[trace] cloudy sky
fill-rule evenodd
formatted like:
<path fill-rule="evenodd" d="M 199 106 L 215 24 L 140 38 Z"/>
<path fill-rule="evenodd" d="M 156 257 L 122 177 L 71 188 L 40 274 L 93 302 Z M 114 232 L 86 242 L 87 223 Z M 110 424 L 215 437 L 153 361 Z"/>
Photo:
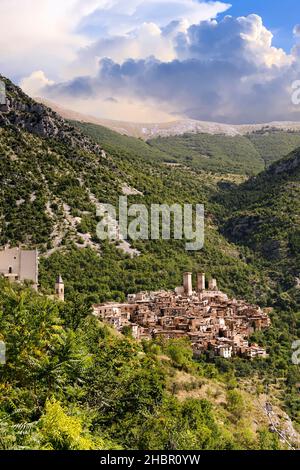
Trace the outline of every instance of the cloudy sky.
<path fill-rule="evenodd" d="M 42 96 L 71 109 L 99 117 L 148 122 L 187 118 L 232 123 L 267 122 L 277 120 L 300 120 L 300 106 L 291 104 L 292 83 L 300 78 L 300 0 L 230 0 L 226 1 L 186 0 L 0 0 L 0 72 L 20 84 L 31 96 Z"/>

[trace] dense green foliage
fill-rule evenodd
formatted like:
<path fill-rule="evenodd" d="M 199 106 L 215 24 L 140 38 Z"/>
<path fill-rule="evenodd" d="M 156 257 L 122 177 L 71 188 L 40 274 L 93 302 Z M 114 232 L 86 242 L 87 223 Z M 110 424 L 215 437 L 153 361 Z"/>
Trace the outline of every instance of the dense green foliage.
<path fill-rule="evenodd" d="M 247 137 L 241 136 L 236 136 L 232 137 L 223 135 L 197 134 L 184 134 L 186 135 L 154 139 L 149 142 L 152 147 L 162 151 L 170 156 L 169 160 L 174 162 L 181 163 L 194 168 L 199 168 L 217 172 L 230 173 L 255 174 L 264 169 L 264 163 L 260 155 Z"/>
<path fill-rule="evenodd" d="M 124 159 L 128 158 L 131 160 L 135 157 L 141 157 L 145 160 L 161 162 L 168 161 L 169 156 L 165 152 L 155 148 L 147 143 L 146 141 L 132 137 L 120 134 L 109 129 L 99 125 L 74 121 L 70 121 L 72 125 L 81 130 L 81 131 L 100 143 L 103 148 L 109 153 L 114 155 L 118 155 Z"/>
<path fill-rule="evenodd" d="M 255 136 L 257 149 L 245 138 L 230 138 L 200 135 L 196 144 L 186 135 L 174 144 L 177 154 L 170 159 L 172 148 L 166 151 L 139 140 L 122 136 L 100 127 L 78 123 L 79 128 L 106 151 L 106 156 L 95 154 L 78 145 L 72 146 L 57 138 L 43 138 L 12 126 L 0 127 L 0 244 L 40 248 L 40 294 L 53 294 L 55 276 L 61 272 L 66 286 L 66 304 L 56 303 L 27 289 L 8 286 L 0 279 L 0 340 L 7 342 L 8 363 L 0 368 L 0 448 L 84 449 L 121 448 L 145 449 L 238 448 L 277 448 L 279 444 L 262 423 L 259 429 L 250 432 L 245 416 L 251 414 L 244 396 L 238 394 L 236 377 L 245 378 L 263 388 L 267 383 L 278 389 L 277 398 L 297 423 L 300 409 L 297 387 L 300 381 L 299 368 L 291 363 L 292 341 L 299 338 L 299 289 L 296 285 L 299 274 L 299 163 L 298 152 L 281 161 L 259 176 L 239 185 L 243 178 L 225 173 L 251 174 L 260 171 L 264 159 L 269 160 L 261 135 Z M 270 356 L 266 361 L 218 360 L 213 364 L 208 357 L 195 362 L 189 346 L 183 343 L 153 344 L 138 344 L 130 338 L 115 335 L 89 315 L 90 303 L 112 300 L 124 300 L 127 294 L 142 290 L 170 289 L 181 283 L 182 271 L 203 271 L 217 278 L 220 288 L 232 296 L 238 296 L 261 305 L 274 307 L 272 328 L 263 333 L 257 333 L 253 339 L 267 347 Z M 116 243 L 100 242 L 96 236 L 96 202 L 116 204 L 125 184 L 138 190 L 139 194 L 128 196 L 129 203 L 143 203 L 148 207 L 153 203 L 204 203 L 206 212 L 205 247 L 199 252 L 186 252 L 184 241 L 136 241 L 131 244 L 141 255 L 132 258 L 121 250 Z M 190 375 L 184 391 L 201 389 L 201 379 L 213 380 L 227 389 L 222 404 L 191 396 L 179 399 L 176 390 L 182 386 L 175 381 L 178 372 Z M 191 166 L 188 162 L 184 142 L 190 146 L 199 145 L 211 152 L 212 167 L 195 164 L 197 149 Z M 185 165 L 179 167 L 164 164 L 175 159 Z"/>
<path fill-rule="evenodd" d="M 291 131 L 281 131 L 274 128 L 265 128 L 259 131 L 243 136 L 234 136 L 202 134 L 187 134 L 179 136 L 152 139 L 149 143 L 155 150 L 163 152 L 169 156 L 166 161 L 179 163 L 196 168 L 206 169 L 212 171 L 226 173 L 238 173 L 242 174 L 253 175 L 258 173 L 275 161 L 283 157 L 300 146 L 300 133 Z"/>
<path fill-rule="evenodd" d="M 72 121 L 73 125 L 100 143 L 110 153 L 119 155 L 125 158 L 142 157 L 146 160 L 161 162 L 168 164 L 179 164 L 196 169 L 200 169 L 223 174 L 232 174 L 253 175 L 258 173 L 274 162 L 282 158 L 300 146 L 300 133 L 296 131 L 285 131 L 268 127 L 250 134 L 238 136 L 214 135 L 202 133 L 198 134 L 185 134 L 180 136 L 160 137 L 146 141 L 119 134 L 99 125 Z"/>
<path fill-rule="evenodd" d="M 229 244 L 218 232 L 209 217 L 213 207 L 208 200 L 216 189 L 216 184 L 222 179 L 202 173 L 192 175 L 189 170 L 182 170 L 146 161 L 141 157 L 124 157 L 117 152 L 102 159 L 86 152 L 71 150 L 65 144 L 52 140 L 46 140 L 30 134 L 9 129 L 0 129 L 2 189 L 1 209 L 2 213 L 0 239 L 2 244 L 37 246 L 42 253 L 55 247 L 57 251 L 49 258 L 41 258 L 41 285 L 50 292 L 53 288 L 53 281 L 59 270 L 65 278 L 67 296 L 79 291 L 93 301 L 124 298 L 124 294 L 142 289 L 173 288 L 181 282 L 182 272 L 188 269 L 196 270 L 200 268 L 218 277 L 221 287 L 227 289 L 229 293 L 243 295 L 254 301 L 259 294 L 266 303 L 265 294 L 259 288 L 263 278 L 260 273 L 243 261 L 235 247 Z M 140 250 L 142 256 L 132 259 L 113 245 L 99 242 L 96 237 L 97 218 L 95 205 L 90 201 L 90 192 L 101 202 L 117 203 L 124 183 L 137 188 L 144 195 L 129 197 L 129 202 L 145 203 L 149 208 L 151 203 L 205 203 L 207 212 L 206 241 L 203 251 L 187 253 L 184 241 L 136 241 L 133 245 Z M 81 241 L 86 232 L 90 233 L 93 241 L 103 253 L 100 257 L 94 250 L 81 248 Z M 82 217 L 79 225 L 66 225 L 65 205 L 69 206 L 71 217 Z"/>
<path fill-rule="evenodd" d="M 274 285 L 275 289 L 268 303 L 276 308 L 273 320 L 273 327 L 264 334 L 259 337 L 269 349 L 270 355 L 267 373 L 270 379 L 284 375 L 288 389 L 286 403 L 293 415 L 298 418 L 300 405 L 298 387 L 300 378 L 298 366 L 292 365 L 291 360 L 292 353 L 291 344 L 300 338 L 300 299 L 299 278 L 300 256 L 299 244 L 300 190 L 300 165 L 299 150 L 297 150 L 278 162 L 273 163 L 267 171 L 237 187 L 223 190 L 216 196 L 216 200 L 222 205 L 223 211 L 219 218 L 220 227 L 224 234 L 233 242 L 239 245 L 247 260 L 260 271 L 268 274 L 270 284 Z"/>
<path fill-rule="evenodd" d="M 228 408 L 222 419 L 227 422 L 220 424 L 214 407 L 205 399 L 198 400 L 191 398 L 180 400 L 168 390 L 167 383 L 178 370 L 185 370 L 196 380 L 212 374 L 222 382 L 222 377 L 213 366 L 208 367 L 203 363 L 195 364 L 188 345 L 181 341 L 159 344 L 149 343 L 142 345 L 129 338 L 114 334 L 86 312 L 85 306 L 74 303 L 61 304 L 34 293 L 29 289 L 13 288 L 0 279 L 0 338 L 7 344 L 7 363 L 0 367 L 0 449 L 49 449 L 62 450 L 95 449 L 213 449 L 259 448 L 261 444 L 261 433 L 269 433 L 262 427 L 247 440 L 230 431 L 230 423 L 243 418 L 240 401 L 232 400 L 235 392 L 241 401 L 237 391 L 229 391 Z M 83 316 L 75 328 L 70 319 L 75 316 Z M 278 448 L 278 442 L 269 435 L 269 446 Z"/>
<path fill-rule="evenodd" d="M 300 238 L 299 224 L 300 210 L 300 166 L 299 149 L 287 157 L 274 164 L 265 172 L 231 191 L 225 191 L 217 197 L 225 209 L 225 223 L 223 218 L 222 223 L 223 231 L 230 240 L 250 249 L 256 256 L 256 262 L 267 268 L 273 281 L 275 281 L 280 294 L 285 292 L 282 298 L 282 305 L 290 305 L 299 308 L 299 289 L 297 288 L 300 262 L 299 242 Z"/>
<path fill-rule="evenodd" d="M 296 131 L 281 131 L 275 128 L 265 129 L 258 131 L 252 133 L 247 136 L 250 141 L 261 156 L 265 163 L 266 167 L 278 160 L 284 157 L 294 150 L 300 146 L 300 133 Z"/>

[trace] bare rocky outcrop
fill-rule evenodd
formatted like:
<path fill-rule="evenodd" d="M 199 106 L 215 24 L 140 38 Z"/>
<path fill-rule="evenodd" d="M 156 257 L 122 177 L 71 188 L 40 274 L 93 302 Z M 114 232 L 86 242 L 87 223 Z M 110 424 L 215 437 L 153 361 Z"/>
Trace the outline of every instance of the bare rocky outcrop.
<path fill-rule="evenodd" d="M 78 147 L 81 149 L 95 154 L 102 158 L 103 152 L 100 146 L 92 141 L 72 126 L 60 116 L 47 106 L 36 102 L 25 94 L 20 88 L 14 85 L 8 80 L 0 75 L 0 80 L 5 83 L 6 91 L 6 104 L 1 106 L 0 111 L 0 127 L 14 126 L 16 129 L 23 130 L 43 138 L 52 138 L 57 140 L 74 148 Z"/>

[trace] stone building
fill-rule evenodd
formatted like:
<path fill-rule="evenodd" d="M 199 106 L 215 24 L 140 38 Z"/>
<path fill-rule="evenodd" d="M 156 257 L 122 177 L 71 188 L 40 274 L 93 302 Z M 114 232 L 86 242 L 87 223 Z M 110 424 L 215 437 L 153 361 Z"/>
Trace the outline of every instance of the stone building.
<path fill-rule="evenodd" d="M 256 357 L 266 358 L 267 354 L 265 350 L 256 345 L 250 345 L 248 339 L 253 332 L 270 326 L 270 319 L 267 312 L 242 300 L 229 299 L 227 295 L 219 290 L 215 279 L 210 280 L 206 289 L 205 273 L 200 273 L 197 277 L 196 291 L 192 288 L 192 273 L 188 272 L 183 275 L 183 285 L 172 291 L 145 292 L 128 295 L 128 303 L 112 303 L 93 305 L 94 315 L 122 332 L 125 327 L 131 327 L 132 335 L 138 339 L 148 339 L 162 337 L 169 339 L 173 339 L 185 337 L 190 339 L 195 355 L 199 355 L 206 352 L 211 356 L 218 356 L 228 359 L 235 355 L 243 356 L 252 359 Z"/>
<path fill-rule="evenodd" d="M 55 294 L 58 300 L 64 302 L 64 283 L 62 278 L 61 275 L 59 275 L 56 280 L 55 287 Z"/>
<path fill-rule="evenodd" d="M 38 250 L 24 250 L 21 248 L 12 248 L 0 251 L 0 276 L 1 274 L 12 282 L 18 282 L 31 281 L 36 290 L 38 286 Z"/>

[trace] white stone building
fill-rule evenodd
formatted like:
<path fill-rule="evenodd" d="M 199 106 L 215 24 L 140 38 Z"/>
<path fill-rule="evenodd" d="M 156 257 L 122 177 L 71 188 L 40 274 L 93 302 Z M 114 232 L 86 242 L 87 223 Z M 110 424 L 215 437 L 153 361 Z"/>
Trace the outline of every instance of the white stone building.
<path fill-rule="evenodd" d="M 12 282 L 16 282 L 31 281 L 36 290 L 38 286 L 38 250 L 24 250 L 20 248 L 12 248 L 0 251 L 0 274 Z"/>

